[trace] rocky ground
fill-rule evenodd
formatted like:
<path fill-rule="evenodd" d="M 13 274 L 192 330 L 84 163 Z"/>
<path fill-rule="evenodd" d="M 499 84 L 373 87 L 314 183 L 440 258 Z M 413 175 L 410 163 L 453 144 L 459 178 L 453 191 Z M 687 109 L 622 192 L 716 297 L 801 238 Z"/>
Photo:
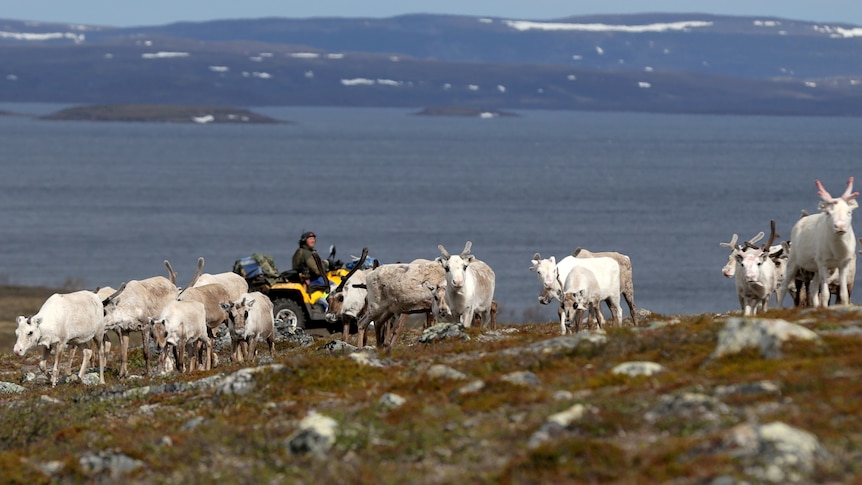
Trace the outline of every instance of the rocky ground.
<path fill-rule="evenodd" d="M 110 361 L 103 386 L 91 369 L 82 382 L 77 376 L 64 378 L 55 388 L 37 366 L 38 354 L 19 357 L 4 349 L 0 355 L 0 468 L 6 483 L 166 483 L 644 483 L 855 483 L 862 464 L 862 306 L 827 310 L 780 310 L 746 320 L 733 315 L 645 316 L 642 327 L 611 328 L 561 336 L 558 323 L 501 324 L 497 329 L 469 329 L 443 324 L 426 331 L 411 327 L 389 353 L 304 334 L 282 335 L 272 356 L 264 348 L 254 363 L 232 363 L 223 347 L 219 366 L 211 371 L 145 377 L 141 349 L 131 352 L 132 378 L 118 379 L 115 358 Z"/>

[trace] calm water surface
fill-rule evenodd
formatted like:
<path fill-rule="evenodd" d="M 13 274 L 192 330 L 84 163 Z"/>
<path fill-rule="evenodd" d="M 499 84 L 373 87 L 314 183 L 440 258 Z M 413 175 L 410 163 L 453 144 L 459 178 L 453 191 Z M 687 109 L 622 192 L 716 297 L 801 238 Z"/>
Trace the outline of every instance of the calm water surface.
<path fill-rule="evenodd" d="M 529 268 L 533 253 L 560 258 L 578 248 L 621 251 L 632 257 L 637 306 L 665 314 L 720 312 L 738 309 L 733 283 L 719 273 L 728 251 L 718 245 L 736 233 L 745 238 L 769 229 L 769 219 L 776 219 L 779 233 L 787 237 L 802 208 L 814 213 L 818 201 L 814 180 L 819 178 L 833 194 L 842 193 L 849 175 L 861 176 L 862 120 L 851 118 L 696 116 L 529 111 L 506 119 L 440 118 L 412 116 L 411 110 L 338 108 L 253 108 L 292 124 L 239 126 L 39 121 L 29 116 L 0 117 L 0 159 L 4 168 L 0 186 L 0 279 L 10 283 L 56 285 L 70 278 L 90 288 L 166 274 L 162 260 L 171 260 L 181 283 L 192 275 L 197 257 L 205 256 L 207 272 L 230 271 L 235 260 L 257 251 L 271 254 L 281 269 L 287 269 L 300 232 L 315 230 L 320 248 L 335 244 L 342 260 L 366 247 L 384 263 L 437 257 L 439 244 L 456 253 L 472 240 L 474 254 L 494 268 L 503 321 L 522 321 L 525 315 L 555 317 L 554 309 L 536 304 L 539 282 Z M 37 115 L 56 111 L 61 105 L 0 104 L 0 110 Z"/>

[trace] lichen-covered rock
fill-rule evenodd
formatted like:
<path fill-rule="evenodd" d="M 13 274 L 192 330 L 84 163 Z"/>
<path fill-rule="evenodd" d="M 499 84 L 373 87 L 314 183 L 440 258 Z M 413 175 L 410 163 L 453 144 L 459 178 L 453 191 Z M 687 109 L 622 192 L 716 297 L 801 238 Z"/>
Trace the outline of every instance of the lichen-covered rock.
<path fill-rule="evenodd" d="M 643 361 L 635 361 L 631 362 L 626 362 L 615 366 L 612 370 L 612 374 L 623 374 L 631 377 L 642 376 L 650 376 L 664 371 L 664 367 L 661 365 L 656 363 Z"/>
<path fill-rule="evenodd" d="M 30 383 L 39 384 L 43 385 L 50 382 L 48 376 L 41 372 L 37 373 L 33 371 L 24 371 L 21 376 L 20 381 L 22 383 Z"/>
<path fill-rule="evenodd" d="M 55 404 L 60 405 L 64 404 L 64 402 L 58 399 L 45 395 L 41 395 L 39 400 L 41 403 L 50 404 Z"/>
<path fill-rule="evenodd" d="M 659 403 L 654 409 L 645 415 L 647 421 L 653 422 L 659 419 L 670 417 L 678 418 L 683 417 L 704 419 L 708 421 L 717 422 L 721 414 L 728 414 L 732 411 L 728 406 L 712 396 L 698 393 L 686 392 L 676 395 L 667 395 L 661 396 Z"/>
<path fill-rule="evenodd" d="M 544 424 L 535 432 L 531 436 L 528 441 L 527 445 L 529 449 L 534 449 L 548 441 L 559 435 L 569 426 L 574 422 L 582 420 L 589 409 L 584 404 L 576 404 L 561 412 L 549 416 Z"/>
<path fill-rule="evenodd" d="M 24 387 L 16 384 L 5 382 L 0 382 L 0 394 L 7 394 L 20 393 L 26 391 Z"/>
<path fill-rule="evenodd" d="M 516 385 L 527 387 L 537 387 L 541 386 L 541 382 L 534 372 L 526 371 L 517 371 L 502 376 L 500 380 Z"/>
<path fill-rule="evenodd" d="M 279 371 L 283 369 L 284 365 L 278 364 L 274 365 L 246 368 L 240 370 L 226 377 L 218 386 L 216 394 L 245 394 L 255 389 L 256 385 L 254 381 L 254 375 L 261 372 L 270 371 Z"/>
<path fill-rule="evenodd" d="M 484 389 L 486 385 L 484 381 L 480 380 L 475 380 L 464 386 L 454 391 L 451 395 L 454 397 L 466 395 L 473 394 L 477 393 Z"/>
<path fill-rule="evenodd" d="M 739 352 L 747 348 L 759 348 L 762 356 L 769 358 L 780 357 L 781 343 L 792 338 L 800 340 L 815 340 L 819 339 L 816 333 L 804 327 L 778 319 L 734 318 L 729 318 L 719 334 L 717 347 L 710 356 L 709 361 Z"/>
<path fill-rule="evenodd" d="M 468 378 L 467 374 L 466 374 L 446 365 L 436 364 L 428 368 L 425 375 L 433 379 L 463 380 Z"/>
<path fill-rule="evenodd" d="M 374 367 L 385 367 L 382 361 L 376 357 L 376 355 L 371 352 L 365 351 L 361 351 L 359 352 L 355 352 L 348 355 L 348 358 L 359 364 Z"/>
<path fill-rule="evenodd" d="M 765 425 L 747 424 L 738 425 L 726 433 L 724 440 L 725 450 L 735 457 L 744 460 L 746 473 L 761 482 L 776 483 L 794 483 L 807 482 L 809 475 L 813 472 L 817 459 L 826 457 L 826 453 L 814 434 L 787 425 L 781 422 L 773 422 Z"/>
<path fill-rule="evenodd" d="M 525 353 L 529 353 L 551 355 L 573 350 L 583 346 L 590 348 L 607 344 L 608 338 L 605 333 L 593 332 L 579 332 L 579 333 L 563 336 L 553 338 L 533 343 L 527 346 L 507 349 L 500 352 L 503 355 L 517 356 Z"/>
<path fill-rule="evenodd" d="M 311 410 L 311 413 L 300 422 L 299 429 L 287 439 L 287 447 L 290 452 L 294 454 L 310 454 L 319 457 L 323 457 L 335 443 L 337 427 L 337 423 L 334 419 Z"/>
<path fill-rule="evenodd" d="M 98 373 L 93 372 L 91 373 L 85 374 L 81 380 L 82 383 L 87 386 L 97 386 L 100 384 L 99 375 Z"/>
<path fill-rule="evenodd" d="M 306 333 L 304 329 L 293 327 L 281 320 L 275 320 L 274 325 L 276 336 L 276 342 L 289 342 L 300 347 L 308 347 L 314 345 L 314 337 Z"/>
<path fill-rule="evenodd" d="M 447 323 L 440 323 L 426 329 L 425 329 L 419 339 L 419 343 L 430 343 L 450 339 L 470 340 L 470 337 L 463 331 L 463 327 L 459 324 Z"/>
<path fill-rule="evenodd" d="M 780 386 L 776 383 L 771 381 L 763 380 L 764 381 L 723 386 L 718 386 L 714 389 L 714 393 L 720 397 L 731 395 L 740 395 L 749 396 L 765 394 L 766 395 L 780 395 L 781 391 Z"/>
<path fill-rule="evenodd" d="M 145 466 L 144 462 L 130 457 L 116 450 L 110 450 L 97 453 L 93 453 L 84 455 L 79 458 L 79 465 L 84 473 L 91 476 L 108 475 L 112 480 L 116 480 L 127 474 Z"/>
<path fill-rule="evenodd" d="M 333 339 L 328 342 L 321 347 L 322 350 L 326 350 L 332 352 L 355 352 L 359 350 L 359 348 L 355 346 L 341 340 Z"/>
<path fill-rule="evenodd" d="M 379 399 L 378 404 L 382 409 L 386 410 L 390 410 L 398 408 L 406 403 L 406 399 L 396 394 L 392 393 L 386 393 Z"/>

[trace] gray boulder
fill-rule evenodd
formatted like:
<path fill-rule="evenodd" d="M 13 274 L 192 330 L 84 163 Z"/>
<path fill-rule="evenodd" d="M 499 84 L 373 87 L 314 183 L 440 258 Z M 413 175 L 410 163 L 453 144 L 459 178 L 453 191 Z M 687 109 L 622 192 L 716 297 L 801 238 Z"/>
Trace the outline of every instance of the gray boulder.
<path fill-rule="evenodd" d="M 313 411 L 301 421 L 298 430 L 290 436 L 287 440 L 286 446 L 292 454 L 309 454 L 321 458 L 325 457 L 325 455 L 335 443 L 337 428 L 337 422 L 333 419 Z"/>
<path fill-rule="evenodd" d="M 780 357 L 781 344 L 790 339 L 806 340 L 811 341 L 820 339 L 816 333 L 804 327 L 778 319 L 734 318 L 729 318 L 720 332 L 717 346 L 709 358 L 707 362 L 729 355 L 737 353 L 747 348 L 758 348 L 763 356 L 769 358 L 775 358 Z"/>
<path fill-rule="evenodd" d="M 419 343 L 431 343 L 451 339 L 470 340 L 470 337 L 463 331 L 463 327 L 459 324 L 445 323 L 440 323 L 426 329 L 425 329 L 419 339 Z"/>

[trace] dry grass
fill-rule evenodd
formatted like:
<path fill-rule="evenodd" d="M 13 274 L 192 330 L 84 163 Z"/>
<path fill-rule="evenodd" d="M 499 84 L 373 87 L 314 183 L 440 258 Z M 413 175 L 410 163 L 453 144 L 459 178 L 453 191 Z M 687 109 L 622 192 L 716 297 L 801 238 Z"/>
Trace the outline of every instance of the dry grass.
<path fill-rule="evenodd" d="M 608 330 L 608 344 L 545 352 L 522 350 L 557 337 L 558 323 L 501 324 L 501 333 L 468 329 L 471 340 L 419 344 L 420 329 L 410 328 L 390 353 L 378 355 L 385 367 L 361 366 L 340 353 L 320 349 L 329 339 L 319 339 L 310 348 L 279 342 L 274 361 L 285 366 L 283 371 L 258 374 L 255 392 L 237 396 L 218 395 L 212 390 L 151 393 L 136 397 L 116 397 L 116 391 L 232 373 L 251 364 L 232 364 L 225 353 L 217 370 L 191 375 L 122 381 L 110 367 L 104 386 L 26 384 L 25 393 L 0 396 L 0 468 L 6 483 L 91 483 L 96 477 L 80 467 L 80 456 L 111 449 L 147 464 L 125 477 L 130 481 L 148 483 L 566 483 L 700 483 L 722 475 L 745 479 L 743 461 L 719 450 L 726 430 L 755 416 L 761 422 L 781 421 L 815 434 L 829 453 L 809 478 L 813 482 L 853 483 L 862 470 L 862 337 L 824 334 L 821 344 L 793 343 L 785 345 L 783 359 L 768 360 L 751 351 L 704 365 L 716 343 L 723 319 L 710 315 L 679 316 L 673 325 Z M 663 395 L 693 392 L 713 395 L 716 387 L 762 381 L 776 382 L 781 393 L 739 394 L 719 398 L 730 410 L 714 419 L 675 415 L 646 419 L 647 413 L 656 409 Z M 290 455 L 284 443 L 312 409 L 339 422 L 337 442 L 326 459 Z M 821 331 L 859 326 L 862 313 L 778 311 L 769 314 Z M 528 439 L 553 415 L 578 403 L 588 406 L 587 417 L 559 431 L 538 448 L 527 448 Z M 609 372 L 616 364 L 642 359 L 662 364 L 668 371 L 651 377 L 625 378 Z M 37 355 L 20 358 L 11 354 L 10 346 L 0 348 L 0 381 L 17 382 L 24 365 L 34 365 Z M 468 381 L 428 379 L 424 373 L 431 364 L 446 364 L 470 376 Z M 503 375 L 526 370 L 535 373 L 542 385 L 527 388 L 506 382 Z M 393 410 L 382 409 L 377 401 L 387 392 L 405 397 L 405 405 Z M 473 394 L 458 391 L 472 380 L 483 380 L 485 388 Z M 139 348 L 130 359 L 130 371 L 141 374 L 143 365 Z M 51 477 L 38 466 L 54 461 L 59 469 Z M 62 405 L 47 403 L 42 396 L 60 400 Z M 26 308 L 25 300 L 14 300 L 17 308 Z M 648 322 L 672 320 L 657 315 Z"/>

